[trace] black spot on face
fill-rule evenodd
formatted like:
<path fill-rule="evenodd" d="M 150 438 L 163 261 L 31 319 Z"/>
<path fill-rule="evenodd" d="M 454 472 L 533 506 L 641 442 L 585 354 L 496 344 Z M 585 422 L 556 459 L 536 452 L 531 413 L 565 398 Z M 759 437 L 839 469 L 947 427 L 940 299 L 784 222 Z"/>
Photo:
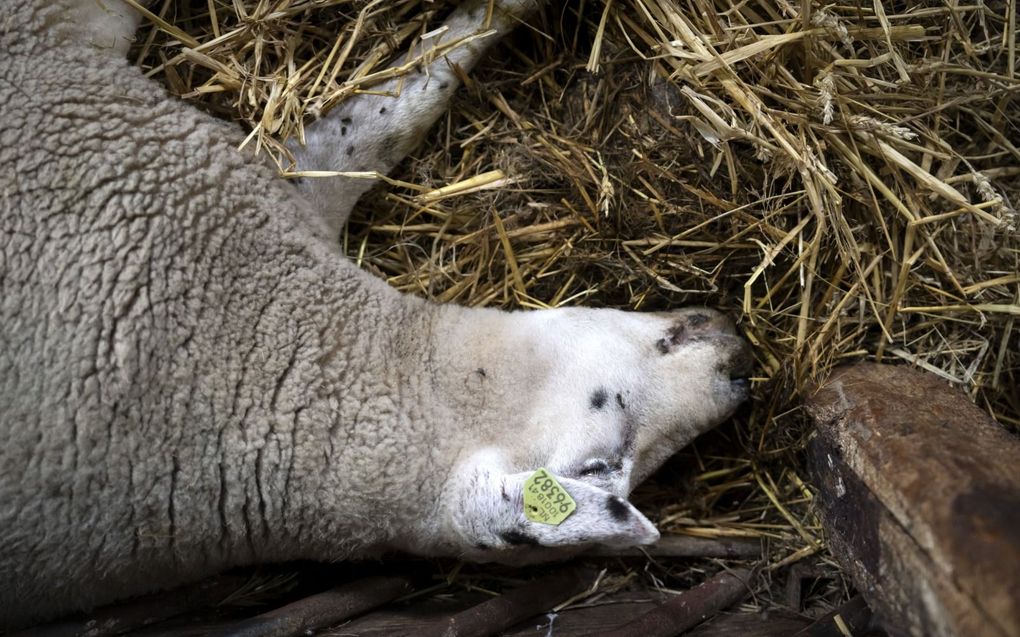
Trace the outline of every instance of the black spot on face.
<path fill-rule="evenodd" d="M 387 112 L 387 108 L 385 107 L 381 107 L 379 110 L 379 114 L 384 114 Z"/>
<path fill-rule="evenodd" d="M 687 326 L 683 323 L 679 322 L 670 327 L 665 338 L 659 339 L 656 343 L 656 347 L 661 354 L 668 354 L 676 346 L 683 344 L 689 340 L 687 333 Z M 708 317 L 701 317 L 706 320 Z"/>
<path fill-rule="evenodd" d="M 636 440 L 636 424 L 633 418 L 628 416 L 625 423 L 624 440 L 622 449 L 619 454 L 622 457 L 626 457 L 630 455 L 634 448 Z"/>
<path fill-rule="evenodd" d="M 606 390 L 603 388 L 599 388 L 592 393 L 590 397 L 590 405 L 592 409 L 599 410 L 603 408 L 607 402 L 608 396 Z"/>
<path fill-rule="evenodd" d="M 444 81 L 439 84 L 439 88 L 442 90 L 443 90 L 449 87 L 449 83 Z"/>
<path fill-rule="evenodd" d="M 340 120 L 342 124 L 347 125 L 351 124 L 352 120 L 350 117 L 345 117 Z"/>
<path fill-rule="evenodd" d="M 625 522 L 630 516 L 630 510 L 626 503 L 616 496 L 611 494 L 606 501 L 606 508 L 612 518 L 618 522 Z"/>
<path fill-rule="evenodd" d="M 354 147 L 353 145 L 349 145 L 346 150 L 346 155 L 348 156 L 352 156 L 354 152 Z"/>
<path fill-rule="evenodd" d="M 537 539 L 520 531 L 514 530 L 500 532 L 499 537 L 508 544 L 512 546 L 539 546 L 539 543 Z"/>
<path fill-rule="evenodd" d="M 487 374 L 485 369 L 483 368 L 478 368 L 475 373 L 479 375 L 480 377 L 485 378 L 486 378 Z"/>
<path fill-rule="evenodd" d="M 692 314 L 687 317 L 687 320 L 691 327 L 698 327 L 708 322 L 709 322 L 710 318 L 706 315 L 702 314 Z"/>
<path fill-rule="evenodd" d="M 616 401 L 618 405 L 621 409 L 626 409 L 626 405 L 622 396 L 619 392 L 615 396 Z"/>
<path fill-rule="evenodd" d="M 345 136 L 347 131 L 347 127 L 346 126 L 342 126 L 341 129 L 341 136 Z"/>
<path fill-rule="evenodd" d="M 402 131 L 390 133 L 384 136 L 382 146 L 382 156 L 385 161 L 396 163 L 402 158 L 406 150 L 402 142 L 404 135 Z"/>

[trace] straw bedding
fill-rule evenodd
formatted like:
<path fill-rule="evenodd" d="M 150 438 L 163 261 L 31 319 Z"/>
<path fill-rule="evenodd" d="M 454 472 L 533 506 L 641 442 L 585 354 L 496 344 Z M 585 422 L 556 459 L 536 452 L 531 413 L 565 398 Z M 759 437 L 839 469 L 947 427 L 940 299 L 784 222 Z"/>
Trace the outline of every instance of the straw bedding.
<path fill-rule="evenodd" d="M 637 501 L 666 532 L 766 538 L 770 549 L 766 578 L 801 560 L 828 563 L 799 452 L 809 433 L 798 399 L 835 364 L 865 359 L 917 365 L 964 389 L 1007 428 L 1020 429 L 1020 216 L 1020 79 L 1017 74 L 1016 3 L 863 2 L 840 4 L 762 0 L 575 0 L 552 4 L 514 34 L 472 76 L 420 150 L 366 198 L 343 234 L 344 249 L 357 263 L 402 290 L 446 302 L 514 308 L 581 304 L 647 310 L 694 304 L 720 307 L 735 314 L 757 353 L 756 400 L 730 425 L 699 443 L 672 467 L 690 474 L 678 481 L 669 472 L 637 493 Z M 195 0 L 155 5 L 133 56 L 175 93 L 252 131 L 246 143 L 291 169 L 282 141 L 297 136 L 315 116 L 400 70 L 391 68 L 396 53 L 437 26 L 451 5 L 441 0 Z M 837 576 L 819 594 L 835 604 L 846 592 Z"/>

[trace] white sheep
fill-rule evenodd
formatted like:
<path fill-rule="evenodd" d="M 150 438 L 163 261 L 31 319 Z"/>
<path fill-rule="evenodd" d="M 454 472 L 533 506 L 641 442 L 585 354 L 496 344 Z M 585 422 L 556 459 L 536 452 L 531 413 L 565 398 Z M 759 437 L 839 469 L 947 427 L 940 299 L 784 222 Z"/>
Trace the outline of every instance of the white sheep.
<path fill-rule="evenodd" d="M 139 16 L 120 0 L 27 0 L 0 4 L 0 436 L 0 627 L 11 627 L 200 578 L 240 564 L 297 559 L 335 560 L 398 551 L 515 563 L 562 557 L 591 544 L 630 545 L 656 541 L 655 527 L 625 499 L 631 488 L 695 436 L 726 418 L 746 396 L 750 351 L 726 319 L 707 309 L 651 314 L 579 309 L 515 312 L 438 305 L 397 292 L 343 259 L 335 240 L 338 228 L 367 185 L 362 179 L 309 179 L 297 187 L 238 150 L 241 131 L 172 97 L 124 60 Z M 298 150 L 301 169 L 388 171 L 416 144 L 458 83 L 450 64 L 471 67 L 495 35 L 456 50 L 405 81 L 398 98 L 365 95 L 352 99 L 309 128 L 307 147 Z M 576 502 L 576 510 L 558 525 L 534 521 L 523 510 L 525 481 L 543 467 Z M 473 0 L 450 16 L 445 41 L 479 30 L 486 0 Z M 501 34 L 528 8 L 525 0 L 499 1 L 492 26 Z"/>

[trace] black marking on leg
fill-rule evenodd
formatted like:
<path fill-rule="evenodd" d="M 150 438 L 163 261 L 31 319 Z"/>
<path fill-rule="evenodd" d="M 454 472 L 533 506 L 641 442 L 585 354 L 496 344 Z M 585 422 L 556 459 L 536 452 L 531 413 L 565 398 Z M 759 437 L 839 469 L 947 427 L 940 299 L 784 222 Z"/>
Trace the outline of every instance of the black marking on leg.
<path fill-rule="evenodd" d="M 478 542 L 474 545 L 476 549 L 483 550 L 489 550 L 491 547 L 487 544 L 483 542 Z"/>
<path fill-rule="evenodd" d="M 606 501 L 606 508 L 612 518 L 618 522 L 625 522 L 630 516 L 630 510 L 626 503 L 616 496 L 611 494 Z"/>
<path fill-rule="evenodd" d="M 345 136 L 347 131 L 347 127 L 346 126 L 342 126 L 341 129 L 341 136 Z"/>
<path fill-rule="evenodd" d="M 449 83 L 445 81 L 439 83 L 439 89 L 443 90 L 449 87 Z"/>
<path fill-rule="evenodd" d="M 621 409 L 626 409 L 626 405 L 621 393 L 617 393 L 615 396 L 616 401 L 618 405 Z"/>
<path fill-rule="evenodd" d="M 606 390 L 603 388 L 599 388 L 592 393 L 590 397 L 590 405 L 592 409 L 601 410 L 606 404 L 608 397 Z"/>
<path fill-rule="evenodd" d="M 524 545 L 531 546 L 540 546 L 539 541 L 535 538 L 523 532 L 515 530 L 508 530 L 500 533 L 499 537 L 511 546 L 520 546 Z"/>
<path fill-rule="evenodd" d="M 352 122 L 352 118 L 350 117 L 345 117 L 340 120 L 342 124 L 347 125 L 351 124 Z"/>
<path fill-rule="evenodd" d="M 667 339 L 663 338 L 656 341 L 656 347 L 659 352 L 664 355 L 668 354 L 670 351 L 669 343 Z"/>
<path fill-rule="evenodd" d="M 379 110 L 379 114 L 384 114 L 387 112 L 387 108 L 385 107 L 381 107 Z"/>
<path fill-rule="evenodd" d="M 349 145 L 346 150 L 346 155 L 348 156 L 352 156 L 355 150 L 353 145 Z"/>
<path fill-rule="evenodd" d="M 478 368 L 475 373 L 479 375 L 480 377 L 485 378 L 487 377 L 486 369 L 482 368 Z"/>

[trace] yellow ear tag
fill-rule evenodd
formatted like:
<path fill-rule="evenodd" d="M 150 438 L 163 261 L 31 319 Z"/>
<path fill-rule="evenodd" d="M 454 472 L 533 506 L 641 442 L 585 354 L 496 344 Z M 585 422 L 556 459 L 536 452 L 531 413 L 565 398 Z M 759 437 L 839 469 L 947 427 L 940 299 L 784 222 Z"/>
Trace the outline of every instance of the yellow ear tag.
<path fill-rule="evenodd" d="M 576 503 L 566 490 L 557 482 L 553 475 L 543 468 L 540 468 L 526 480 L 524 487 L 524 509 L 526 517 L 531 521 L 558 526 L 576 510 Z"/>

